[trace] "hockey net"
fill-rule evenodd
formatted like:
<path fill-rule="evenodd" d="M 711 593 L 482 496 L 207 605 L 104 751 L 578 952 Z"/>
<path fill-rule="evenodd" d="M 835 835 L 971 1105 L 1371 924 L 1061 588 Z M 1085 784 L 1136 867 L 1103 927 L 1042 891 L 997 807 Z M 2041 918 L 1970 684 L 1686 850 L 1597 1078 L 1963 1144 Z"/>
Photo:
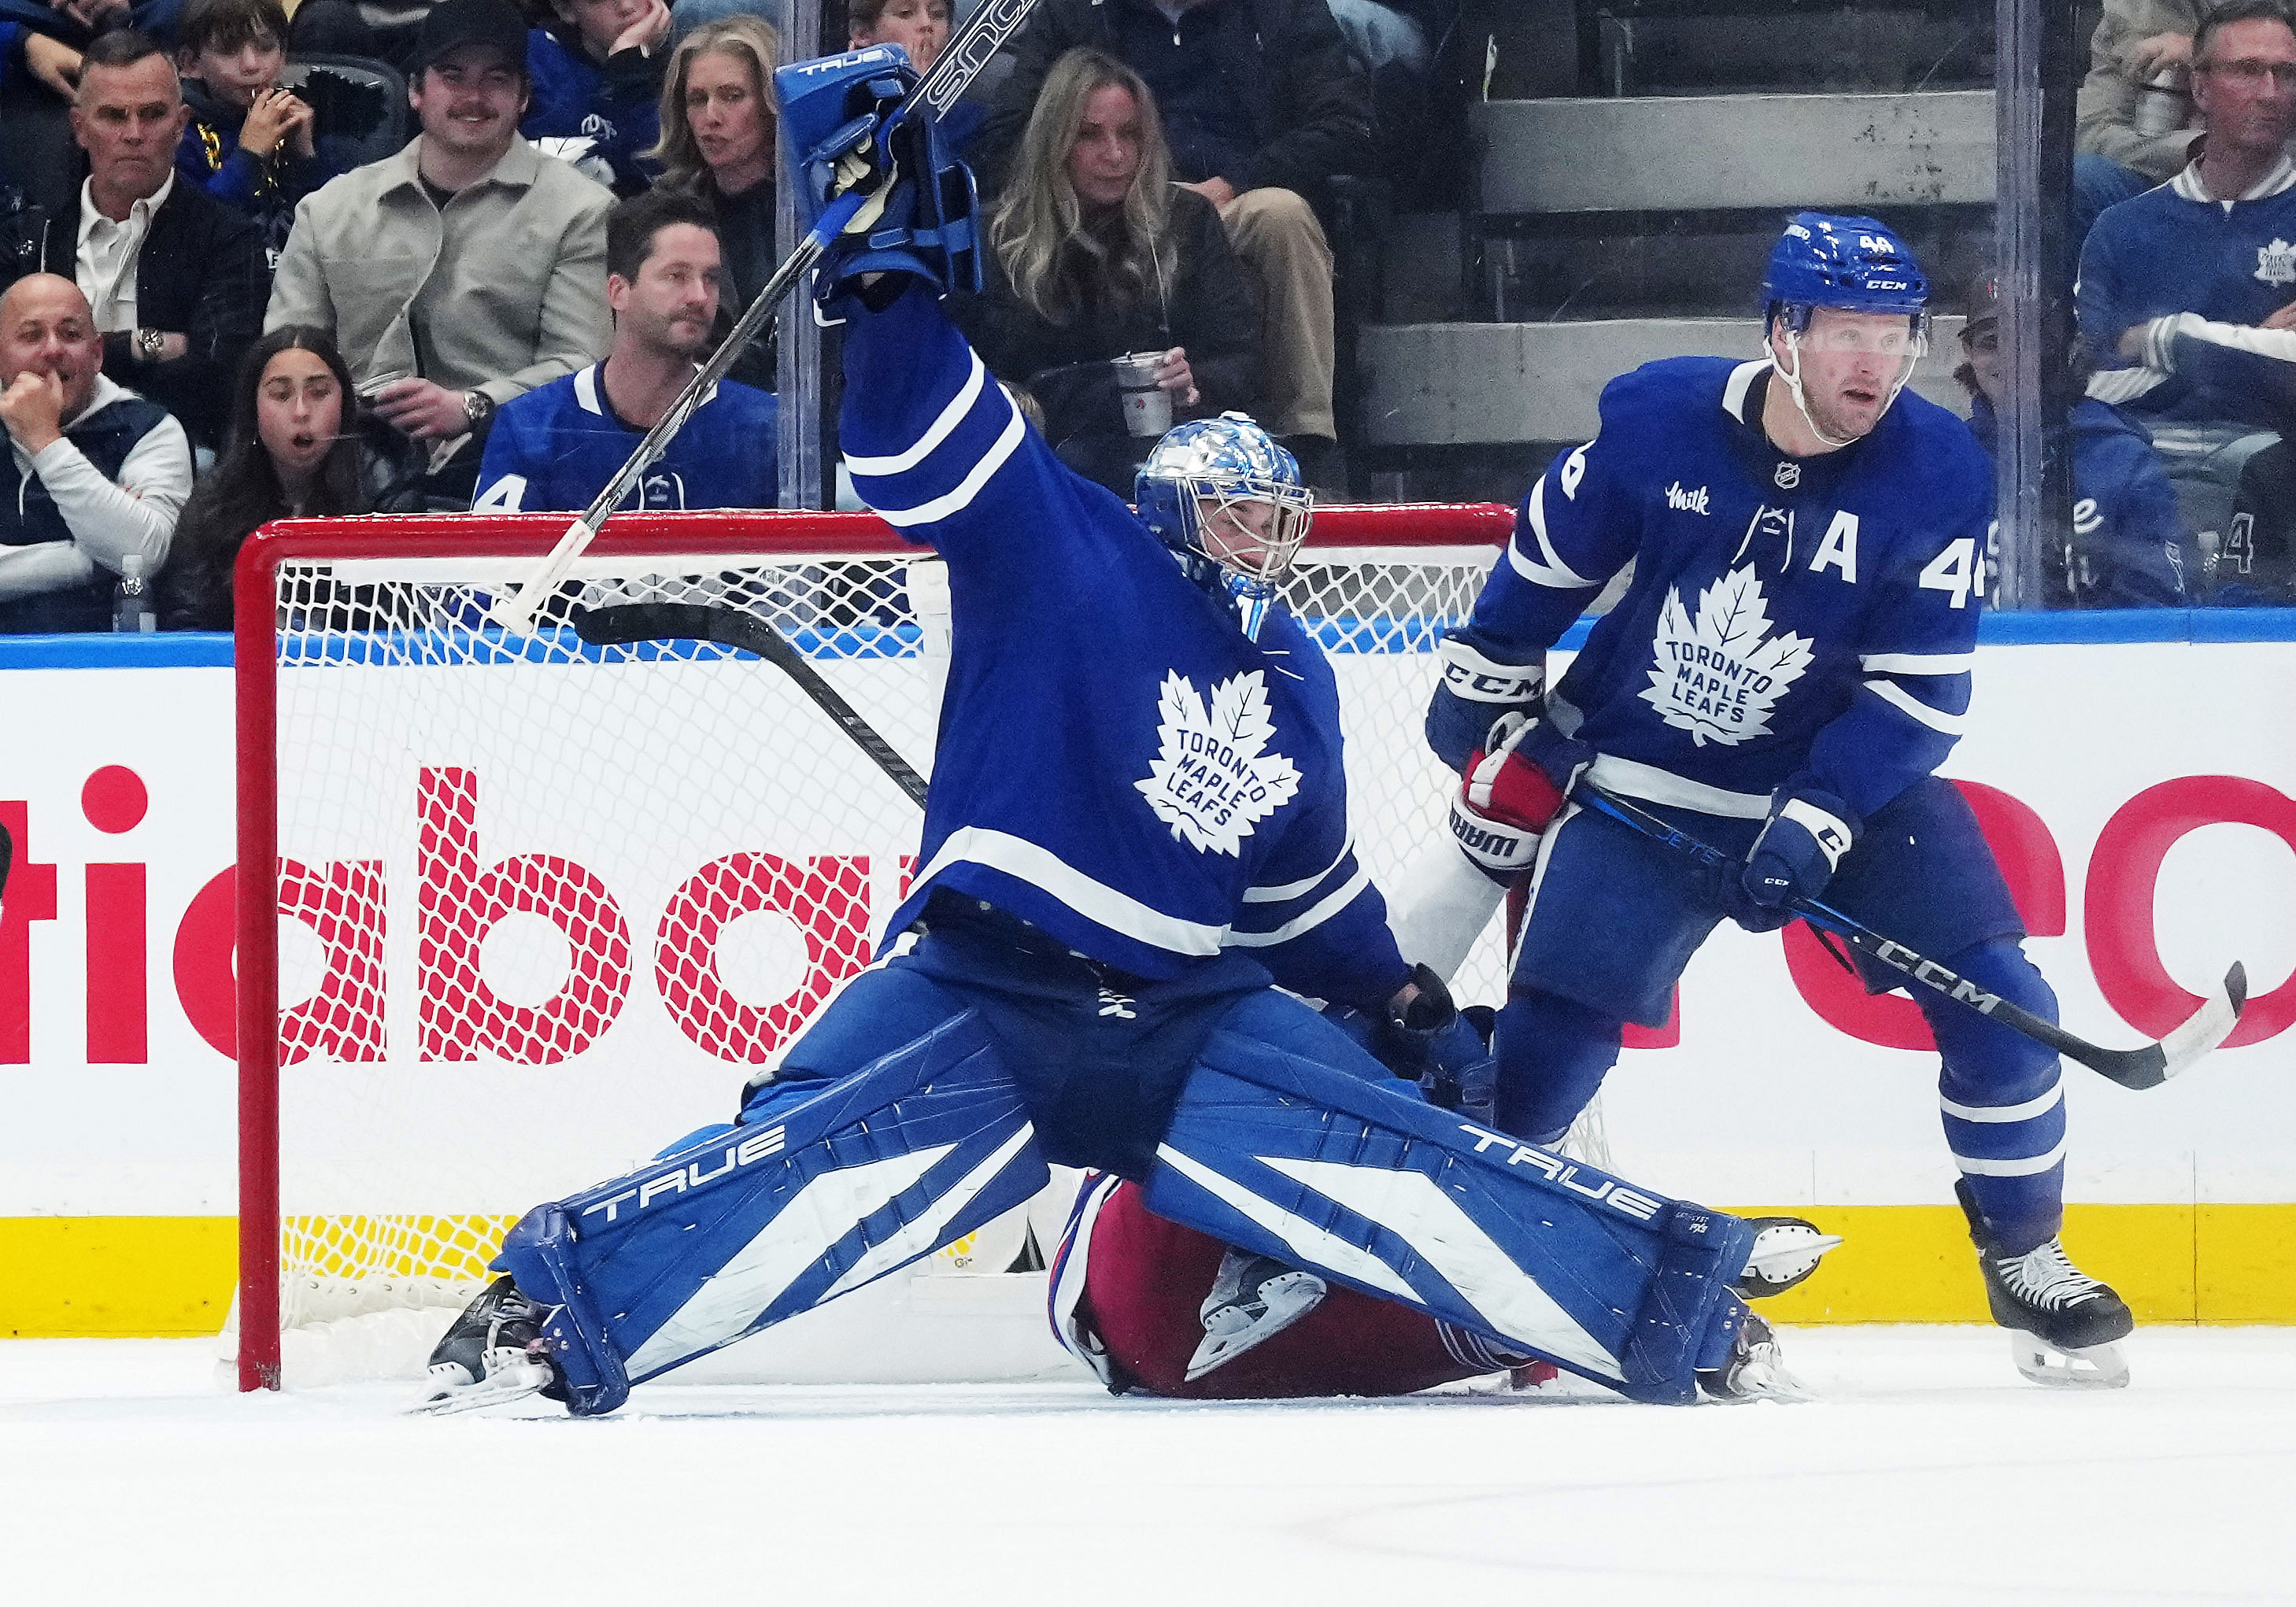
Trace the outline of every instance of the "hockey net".
<path fill-rule="evenodd" d="M 772 1063 L 843 984 L 869 963 L 914 867 L 919 810 L 778 668 L 703 642 L 589 647 L 570 627 L 575 607 L 677 601 L 743 611 L 781 632 L 918 771 L 930 774 L 947 637 L 938 562 L 868 515 L 749 513 L 618 517 L 524 637 L 486 623 L 488 599 L 523 580 L 564 528 L 554 516 L 438 516 L 281 524 L 250 542 L 239 574 L 240 865 L 274 868 L 238 880 L 242 1277 L 229 1349 L 244 1387 L 315 1382 L 406 1372 L 480 1285 L 504 1230 L 531 1204 L 631 1168 L 680 1135 L 730 1117 L 743 1080 Z M 1340 508 L 1321 512 L 1285 600 L 1323 643 L 1339 682 L 1357 852 L 1375 878 L 1392 878 L 1436 829 L 1452 784 L 1419 735 L 1440 628 L 1465 617 L 1510 521 L 1496 506 Z M 1456 981 L 1461 1002 L 1499 1002 L 1505 944 L 1488 933 Z M 1046 628 L 1090 628 L 1091 598 L 1077 599 L 1078 618 Z"/>

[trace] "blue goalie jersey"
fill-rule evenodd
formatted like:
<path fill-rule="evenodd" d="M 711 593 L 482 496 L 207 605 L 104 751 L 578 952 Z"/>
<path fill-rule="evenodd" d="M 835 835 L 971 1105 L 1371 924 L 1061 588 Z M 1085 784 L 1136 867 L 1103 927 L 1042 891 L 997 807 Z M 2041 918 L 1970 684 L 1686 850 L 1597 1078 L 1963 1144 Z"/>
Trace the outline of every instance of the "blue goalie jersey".
<path fill-rule="evenodd" d="M 857 315 L 847 327 L 841 440 L 857 491 L 907 539 L 932 545 L 947 561 L 954 619 L 950 667 L 914 888 L 889 930 L 908 927 L 936 887 L 988 901 L 1040 926 L 1072 949 L 1142 977 L 1169 980 L 1223 949 L 1243 949 L 1294 991 L 1372 1006 L 1407 980 L 1378 892 L 1357 862 L 1348 828 L 1336 681 L 1316 643 L 1284 610 L 1272 608 L 1257 644 L 1242 636 L 1230 603 L 1198 586 L 1121 501 L 1062 466 L 928 295 L 914 288 L 882 313 Z"/>
<path fill-rule="evenodd" d="M 1989 462 L 1959 418 L 1906 391 L 1866 439 L 1837 452 L 1800 460 L 1777 452 L 1759 426 L 1770 363 L 1683 357 L 1650 364 L 1605 388 L 1597 439 L 1558 459 L 1533 487 L 1464 635 L 1497 662 L 1533 663 L 1630 560 L 1634 579 L 1548 698 L 1552 717 L 1600 752 L 1594 779 L 1622 793 L 1721 816 L 1759 818 L 1775 787 L 1804 770 L 1867 819 L 1947 756 L 1966 711 L 1993 494 Z"/>

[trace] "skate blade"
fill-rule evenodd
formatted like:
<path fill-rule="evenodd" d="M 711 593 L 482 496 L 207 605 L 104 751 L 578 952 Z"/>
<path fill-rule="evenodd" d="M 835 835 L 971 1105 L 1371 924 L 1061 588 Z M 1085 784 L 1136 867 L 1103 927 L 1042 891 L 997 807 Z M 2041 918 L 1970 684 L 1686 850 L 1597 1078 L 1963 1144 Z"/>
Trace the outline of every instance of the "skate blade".
<path fill-rule="evenodd" d="M 2125 1388 L 2130 1382 L 2130 1370 L 2117 1341 L 2077 1349 L 2061 1348 L 2029 1332 L 2012 1330 L 2010 1334 L 2013 1357 L 2021 1373 L 2030 1381 L 2052 1389 L 2103 1390 Z"/>
<path fill-rule="evenodd" d="M 1786 1368 L 1774 1351 L 1770 1356 L 1757 1355 L 1748 1357 L 1731 1373 L 1727 1394 L 1710 1398 L 1718 1404 L 1734 1406 L 1767 1401 L 1793 1404 L 1810 1402 L 1820 1398 Z"/>
<path fill-rule="evenodd" d="M 519 1362 L 494 1369 L 484 1380 L 468 1383 L 433 1382 L 430 1395 L 408 1409 L 407 1414 L 435 1416 L 459 1414 L 536 1396 L 554 1378 L 551 1368 L 542 1362 Z"/>
<path fill-rule="evenodd" d="M 1259 1291 L 1267 1298 L 1265 1315 L 1242 1330 L 1218 1334 L 1208 1332 L 1192 1357 L 1183 1379 L 1192 1382 L 1285 1331 L 1319 1306 L 1327 1291 L 1323 1279 L 1301 1271 L 1267 1282 Z"/>
<path fill-rule="evenodd" d="M 1823 1256 L 1845 1242 L 1841 1236 L 1823 1234 L 1810 1225 L 1796 1222 L 1763 1226 L 1758 1233 L 1755 1248 L 1733 1289 L 1743 1299 L 1763 1299 L 1781 1293 L 1808 1279 L 1817 1269 Z"/>

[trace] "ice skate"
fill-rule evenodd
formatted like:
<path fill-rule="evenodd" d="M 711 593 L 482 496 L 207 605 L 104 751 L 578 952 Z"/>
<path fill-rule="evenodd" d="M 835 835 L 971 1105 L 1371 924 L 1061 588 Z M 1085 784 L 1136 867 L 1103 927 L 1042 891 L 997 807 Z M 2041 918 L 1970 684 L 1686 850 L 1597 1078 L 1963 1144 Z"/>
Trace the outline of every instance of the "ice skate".
<path fill-rule="evenodd" d="M 1184 1376 L 1191 1382 L 1286 1330 L 1316 1308 L 1328 1290 L 1324 1279 L 1267 1257 L 1249 1255 L 1230 1248 L 1200 1312 L 1206 1335 L 1192 1357 Z"/>
<path fill-rule="evenodd" d="M 1971 1226 L 1994 1320 L 2011 1332 L 2013 1359 L 2024 1377 L 2049 1387 L 2121 1388 L 2129 1382 L 2129 1367 L 2117 1342 L 2133 1332 L 2133 1317 L 2113 1289 L 2078 1269 L 2055 1237 L 2022 1255 L 2006 1256 L 1995 1250 L 1965 1180 L 1956 1190 Z"/>
<path fill-rule="evenodd" d="M 417 1414 L 446 1415 L 540 1394 L 562 1399 L 541 1331 L 552 1310 L 524 1297 L 508 1275 L 497 1278 L 458 1316 L 431 1353 L 428 1367 L 429 1385 L 424 1399 L 413 1408 Z"/>
<path fill-rule="evenodd" d="M 1729 1403 L 1767 1399 L 1793 1401 L 1811 1399 L 1808 1390 L 1785 1368 L 1775 1332 L 1766 1319 L 1748 1309 L 1734 1333 L 1732 1352 L 1720 1366 L 1696 1373 L 1701 1392 L 1716 1400 Z"/>
<path fill-rule="evenodd" d="M 1794 1217 L 1763 1217 L 1748 1218 L 1757 1234 L 1745 1269 L 1733 1287 L 1741 1299 L 1752 1300 L 1775 1296 L 1804 1282 L 1816 1271 L 1824 1254 L 1845 1242 L 1841 1237 L 1822 1233 L 1813 1223 Z"/>

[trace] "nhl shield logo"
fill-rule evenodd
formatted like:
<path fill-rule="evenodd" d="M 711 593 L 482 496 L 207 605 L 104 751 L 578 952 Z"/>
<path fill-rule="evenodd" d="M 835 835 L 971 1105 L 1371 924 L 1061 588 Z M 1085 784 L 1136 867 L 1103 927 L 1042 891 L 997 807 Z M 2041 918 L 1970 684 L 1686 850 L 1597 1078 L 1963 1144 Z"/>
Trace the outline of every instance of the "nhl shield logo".
<path fill-rule="evenodd" d="M 1774 482 L 1781 489 L 1792 490 L 1799 485 L 1801 476 L 1801 470 L 1799 463 L 1790 461 L 1780 461 L 1774 471 Z"/>
<path fill-rule="evenodd" d="M 2254 277 L 2268 285 L 2278 286 L 2296 282 L 2296 245 L 2276 236 L 2272 242 L 2258 250 L 2259 264 Z"/>

